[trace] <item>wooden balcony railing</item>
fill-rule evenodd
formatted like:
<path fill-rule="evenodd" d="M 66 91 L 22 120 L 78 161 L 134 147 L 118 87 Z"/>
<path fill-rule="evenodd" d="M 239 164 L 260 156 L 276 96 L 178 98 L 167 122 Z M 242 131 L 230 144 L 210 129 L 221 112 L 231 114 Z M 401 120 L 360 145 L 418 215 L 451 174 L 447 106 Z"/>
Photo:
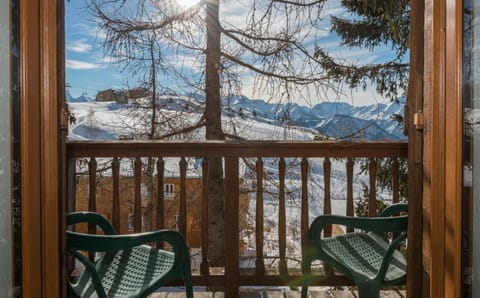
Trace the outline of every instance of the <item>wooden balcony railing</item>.
<path fill-rule="evenodd" d="M 175 197 L 179 200 L 177 229 L 186 237 L 189 213 L 196 210 L 188 210 L 187 185 L 190 158 L 196 158 L 198 171 L 205 174 L 208 170 L 208 158 L 217 157 L 222 158 L 224 163 L 225 211 L 225 270 L 216 271 L 209 266 L 208 242 L 211 241 L 208 228 L 208 175 L 197 175 L 201 181 L 201 203 L 195 219 L 201 223 L 201 259 L 200 270 L 194 277 L 194 284 L 215 287 L 225 287 L 227 297 L 237 297 L 239 286 L 273 286 L 292 285 L 301 278 L 300 266 L 291 269 L 287 255 L 287 244 L 301 249 L 297 252 L 301 259 L 301 250 L 305 247 L 310 213 L 309 206 L 322 195 L 317 193 L 315 198 L 309 196 L 309 184 L 313 161 L 321 164 L 323 179 L 323 214 L 332 214 L 332 163 L 343 165 L 346 178 L 344 199 L 346 203 L 345 215 L 354 215 L 354 179 L 360 174 L 355 170 L 354 161 L 361 157 L 368 165 L 368 185 L 370 190 L 377 190 L 377 159 L 392 159 L 392 202 L 399 201 L 399 161 L 407 158 L 407 142 L 283 142 L 267 141 L 239 142 L 219 141 L 174 143 L 129 141 L 89 142 L 68 142 L 67 153 L 69 160 L 69 193 L 68 210 L 75 210 L 79 205 L 75 198 L 80 176 L 88 177 L 88 210 L 97 211 L 97 185 L 101 176 L 108 177 L 111 190 L 111 211 L 108 216 L 119 231 L 121 224 L 128 220 L 121 215 L 121 181 L 128 175 L 134 182 L 132 201 L 129 208 L 133 208 L 133 232 L 142 231 L 142 181 L 147 163 L 155 188 L 155 208 L 156 216 L 154 229 L 166 228 L 165 203 L 166 160 L 176 158 L 178 165 L 174 175 L 178 175 L 180 189 Z M 254 269 L 241 267 L 240 244 L 240 214 L 239 208 L 241 193 L 248 181 L 253 181 L 251 194 L 255 199 L 254 233 Z M 269 199 L 272 194 L 271 188 L 265 189 L 267 178 L 275 182 L 276 225 L 276 249 L 278 253 L 273 269 L 265 264 L 265 193 L 270 192 Z M 296 198 L 299 204 L 300 243 L 288 244 L 287 229 L 286 207 L 290 180 L 300 181 Z M 318 281 L 317 285 L 339 286 L 352 284 L 343 276 L 331 275 Z M 369 191 L 369 216 L 376 216 L 376 191 Z M 292 168 L 287 168 L 293 159 L 299 161 L 293 169 L 296 178 L 292 178 Z M 246 167 L 254 175 L 249 178 L 244 177 Z M 131 167 L 125 167 L 125 160 L 129 160 Z"/>

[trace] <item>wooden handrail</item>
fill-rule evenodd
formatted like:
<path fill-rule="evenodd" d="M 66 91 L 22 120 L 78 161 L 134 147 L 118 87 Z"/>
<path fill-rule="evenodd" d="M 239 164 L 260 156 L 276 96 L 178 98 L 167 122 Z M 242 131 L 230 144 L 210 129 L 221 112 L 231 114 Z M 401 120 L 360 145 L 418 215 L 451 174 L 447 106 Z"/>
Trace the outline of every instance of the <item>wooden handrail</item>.
<path fill-rule="evenodd" d="M 69 141 L 67 145 L 67 158 L 86 157 L 137 157 L 141 151 L 141 157 L 181 157 L 185 156 L 196 157 L 313 157 L 365 157 L 369 158 L 380 157 L 407 157 L 408 143 L 403 141 L 371 141 L 367 142 L 305 141 L 294 142 L 276 141 L 219 141 L 185 142 L 136 141 Z"/>

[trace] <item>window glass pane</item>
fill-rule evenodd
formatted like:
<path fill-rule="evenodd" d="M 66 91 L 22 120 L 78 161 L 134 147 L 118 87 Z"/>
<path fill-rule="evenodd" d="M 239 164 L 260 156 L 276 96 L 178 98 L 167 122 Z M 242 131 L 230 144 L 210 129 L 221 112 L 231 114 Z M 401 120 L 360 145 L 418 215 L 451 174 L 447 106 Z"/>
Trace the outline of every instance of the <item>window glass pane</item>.
<path fill-rule="evenodd" d="M 0 66 L 0 99 L 0 195 L 0 266 L 2 272 L 0 275 L 0 297 L 12 297 L 12 275 L 13 271 L 12 266 L 12 236 L 11 213 L 11 126 L 10 122 L 11 118 L 11 98 L 10 91 L 11 87 L 10 80 L 11 71 L 10 66 L 10 12 L 9 1 L 0 1 Z"/>
<path fill-rule="evenodd" d="M 480 52 L 480 0 L 465 0 L 464 5 L 464 81 L 463 93 L 464 115 L 464 127 L 463 144 L 464 148 L 463 205 L 463 230 L 464 230 L 462 242 L 463 284 L 463 297 L 480 297 L 480 257 L 478 253 L 472 253 L 480 251 L 480 227 L 478 224 L 480 217 L 480 185 L 479 181 L 480 169 Z"/>

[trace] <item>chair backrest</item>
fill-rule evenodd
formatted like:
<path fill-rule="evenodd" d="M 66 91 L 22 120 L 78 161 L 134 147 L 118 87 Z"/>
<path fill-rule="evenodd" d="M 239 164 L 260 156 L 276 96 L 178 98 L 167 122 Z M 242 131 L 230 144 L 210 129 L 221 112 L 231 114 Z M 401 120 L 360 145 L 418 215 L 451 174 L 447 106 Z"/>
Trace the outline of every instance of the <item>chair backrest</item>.
<path fill-rule="evenodd" d="M 408 213 L 408 204 L 406 203 L 395 203 L 397 204 L 393 204 L 383 209 L 379 216 L 382 217 L 387 217 L 402 213 Z"/>
<path fill-rule="evenodd" d="M 115 235 L 116 232 L 113 226 L 104 216 L 99 213 L 93 212 L 73 212 L 67 214 L 67 226 L 72 226 L 76 224 L 83 223 L 88 223 L 93 224 L 101 228 L 105 235 Z"/>
<path fill-rule="evenodd" d="M 176 231 L 164 230 L 124 235 L 116 235 L 115 230 L 109 221 L 99 213 L 87 212 L 76 212 L 67 215 L 67 224 L 71 226 L 82 223 L 94 224 L 102 229 L 103 234 L 96 235 L 67 231 L 67 249 L 69 254 L 73 256 L 85 266 L 85 270 L 80 276 L 78 283 L 69 282 L 70 293 L 78 292 L 72 297 L 82 296 L 87 286 L 89 291 L 94 287 L 98 297 L 107 297 L 104 287 L 108 288 L 117 286 L 127 290 L 132 295 L 144 297 L 159 287 L 173 280 L 183 280 L 186 287 L 187 297 L 193 297 L 190 262 L 190 256 L 184 238 Z M 156 242 L 168 242 L 173 252 L 158 249 L 147 245 Z M 94 263 L 85 256 L 83 252 L 104 252 L 105 254 Z M 117 269 L 118 259 L 126 270 L 131 269 L 134 274 L 125 274 Z M 115 277 L 114 282 L 109 281 L 107 272 L 113 273 Z M 137 282 L 140 277 L 146 279 L 140 283 Z"/>
<path fill-rule="evenodd" d="M 401 267 L 406 267 L 406 258 L 395 249 L 407 237 L 408 216 L 401 214 L 408 211 L 408 204 L 393 204 L 384 209 L 378 217 L 354 217 L 334 215 L 322 215 L 316 218 L 309 227 L 308 248 L 303 257 L 302 269 L 305 274 L 302 291 L 302 297 L 307 297 L 307 287 L 311 279 L 311 265 L 314 260 L 322 260 L 328 265 L 333 266 L 352 279 L 357 284 L 361 298 L 378 297 L 379 290 L 383 285 L 400 283 L 405 279 L 406 271 Z M 324 229 L 332 225 L 340 225 L 353 228 L 357 231 L 343 235 L 336 235 L 324 238 L 323 233 Z M 384 233 L 391 233 L 397 236 L 390 242 L 383 238 Z M 391 263 L 395 266 L 390 267 Z M 384 277 L 389 274 L 387 279 Z"/>

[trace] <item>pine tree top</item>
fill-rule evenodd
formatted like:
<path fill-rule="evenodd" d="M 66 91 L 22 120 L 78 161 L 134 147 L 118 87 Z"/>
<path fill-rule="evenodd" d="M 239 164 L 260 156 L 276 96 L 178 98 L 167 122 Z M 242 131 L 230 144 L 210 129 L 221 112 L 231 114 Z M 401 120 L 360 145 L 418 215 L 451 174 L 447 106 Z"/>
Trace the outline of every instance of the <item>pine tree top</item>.
<path fill-rule="evenodd" d="M 341 41 L 341 45 L 353 48 L 365 48 L 372 51 L 380 47 L 390 47 L 395 55 L 391 60 L 368 64 L 350 63 L 336 59 L 320 47 L 316 48 L 315 56 L 331 78 L 338 82 L 346 82 L 351 89 L 360 87 L 364 89 L 370 84 L 374 84 L 381 95 L 394 100 L 406 89 L 407 85 L 409 66 L 405 59 L 408 52 L 408 39 L 410 28 L 410 10 L 409 1 L 405 0 L 342 0 L 341 4 L 347 11 L 344 17 L 331 16 L 331 31 L 337 34 Z"/>

